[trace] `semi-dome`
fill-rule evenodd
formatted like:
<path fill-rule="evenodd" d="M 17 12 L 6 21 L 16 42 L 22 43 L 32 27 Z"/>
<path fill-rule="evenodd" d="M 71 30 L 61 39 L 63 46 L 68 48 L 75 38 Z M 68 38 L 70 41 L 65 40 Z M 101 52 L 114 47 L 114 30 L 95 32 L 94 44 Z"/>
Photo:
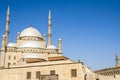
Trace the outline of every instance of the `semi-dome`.
<path fill-rule="evenodd" d="M 47 49 L 57 49 L 55 45 L 47 45 Z"/>
<path fill-rule="evenodd" d="M 36 29 L 31 26 L 30 27 L 25 29 L 20 33 L 20 37 L 24 37 L 29 36 L 38 37 L 42 38 L 42 36 L 40 32 Z"/>
<path fill-rule="evenodd" d="M 16 43 L 10 42 L 10 44 L 9 42 L 7 46 L 10 47 L 15 47 L 16 45 Z"/>
<path fill-rule="evenodd" d="M 28 53 L 24 55 L 21 57 L 25 59 L 36 58 L 40 58 L 42 57 L 38 54 L 34 53 Z"/>
<path fill-rule="evenodd" d="M 26 41 L 22 43 L 21 43 L 19 47 L 23 48 L 27 47 L 25 48 L 43 48 L 43 46 L 40 42 L 36 41 Z"/>

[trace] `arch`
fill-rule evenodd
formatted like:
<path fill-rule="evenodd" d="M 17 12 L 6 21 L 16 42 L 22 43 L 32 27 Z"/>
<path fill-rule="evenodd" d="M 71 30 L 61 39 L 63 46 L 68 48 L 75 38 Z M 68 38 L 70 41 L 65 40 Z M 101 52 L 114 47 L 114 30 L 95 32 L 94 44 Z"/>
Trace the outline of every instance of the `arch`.
<path fill-rule="evenodd" d="M 87 74 L 84 75 L 84 80 L 87 80 Z"/>
<path fill-rule="evenodd" d="M 8 67 L 12 64 L 8 63 Z"/>
<path fill-rule="evenodd" d="M 10 61 L 11 57 L 9 54 L 9 59 Z"/>

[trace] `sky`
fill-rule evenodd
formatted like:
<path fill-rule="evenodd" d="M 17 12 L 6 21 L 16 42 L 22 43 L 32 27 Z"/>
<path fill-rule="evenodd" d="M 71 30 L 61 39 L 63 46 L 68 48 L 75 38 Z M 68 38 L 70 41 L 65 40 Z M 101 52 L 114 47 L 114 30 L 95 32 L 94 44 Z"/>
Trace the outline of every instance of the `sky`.
<path fill-rule="evenodd" d="M 10 30 L 9 38 L 9 42 L 11 41 L 16 42 L 17 31 L 18 32 L 20 32 L 31 25 L 35 28 L 39 30 L 42 34 L 47 34 L 48 9 L 49 10 L 50 9 L 52 13 L 52 43 L 56 46 L 58 46 L 58 38 L 62 38 L 63 54 L 64 55 L 75 61 L 79 61 L 78 60 L 82 61 L 86 65 L 94 70 L 95 70 L 112 67 L 115 66 L 115 55 L 117 52 L 120 58 L 120 1 L 118 0 L 0 0 L 0 44 L 1 46 L 2 35 L 3 35 L 5 31 L 6 15 L 8 4 L 10 7 L 10 21 L 9 32 Z"/>

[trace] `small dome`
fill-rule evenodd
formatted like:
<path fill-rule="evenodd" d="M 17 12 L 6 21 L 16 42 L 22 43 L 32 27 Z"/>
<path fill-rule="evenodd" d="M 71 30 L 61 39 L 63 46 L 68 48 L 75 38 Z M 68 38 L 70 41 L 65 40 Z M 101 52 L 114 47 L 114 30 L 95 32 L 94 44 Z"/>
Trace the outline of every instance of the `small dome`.
<path fill-rule="evenodd" d="M 25 29 L 21 32 L 20 37 L 31 36 L 38 37 L 42 38 L 42 36 L 40 32 L 36 29 L 31 26 L 30 27 Z"/>
<path fill-rule="evenodd" d="M 25 59 L 34 58 L 40 58 L 42 57 L 38 54 L 34 53 L 28 53 L 24 55 L 21 57 Z"/>
<path fill-rule="evenodd" d="M 22 43 L 19 47 L 24 48 L 24 47 L 31 48 L 43 48 L 43 46 L 40 42 L 36 41 L 26 41 Z"/>
<path fill-rule="evenodd" d="M 60 37 L 58 40 L 62 40 Z"/>
<path fill-rule="evenodd" d="M 9 42 L 7 46 L 10 47 L 15 47 L 16 45 L 16 43 L 10 42 L 10 44 Z"/>
<path fill-rule="evenodd" d="M 7 35 L 2 35 L 4 37 Z"/>
<path fill-rule="evenodd" d="M 52 45 L 47 45 L 47 49 L 57 49 L 56 46 Z"/>

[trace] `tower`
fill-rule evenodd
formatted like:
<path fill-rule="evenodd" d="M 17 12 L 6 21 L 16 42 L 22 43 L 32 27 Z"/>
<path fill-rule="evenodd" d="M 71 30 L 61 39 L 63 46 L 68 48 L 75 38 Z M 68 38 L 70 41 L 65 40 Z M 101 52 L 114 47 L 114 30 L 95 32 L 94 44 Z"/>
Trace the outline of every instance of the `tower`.
<path fill-rule="evenodd" d="M 59 38 L 58 41 L 58 53 L 62 53 L 62 39 Z"/>
<path fill-rule="evenodd" d="M 49 9 L 48 18 L 48 45 L 51 45 L 52 44 L 51 37 L 52 39 L 51 27 L 52 27 L 51 20 L 51 11 Z"/>
<path fill-rule="evenodd" d="M 46 34 L 43 34 L 43 39 L 45 43 L 44 47 L 46 48 L 47 47 L 46 44 Z"/>
<path fill-rule="evenodd" d="M 0 60 L 1 62 L 0 63 L 0 67 L 4 67 L 5 63 L 5 53 L 6 47 L 5 46 L 6 42 L 5 44 L 6 38 L 5 34 L 4 36 L 3 34 L 2 41 L 1 51 L 1 55 L 0 58 L 1 56 Z"/>
<path fill-rule="evenodd" d="M 1 67 L 5 67 L 5 59 L 6 49 L 8 42 L 9 29 L 10 19 L 10 7 L 8 6 L 6 20 L 6 25 L 5 34 L 3 36 L 2 41 L 1 54 L 1 65 L 0 63 Z"/>
<path fill-rule="evenodd" d="M 5 51 L 5 46 L 6 42 L 5 44 L 6 38 L 6 36 L 4 34 L 2 37 L 2 45 L 1 50 L 4 51 Z"/>
<path fill-rule="evenodd" d="M 116 62 L 116 66 L 120 65 L 119 62 L 119 57 L 117 53 L 116 56 L 116 60 L 115 58 Z"/>
<path fill-rule="evenodd" d="M 6 25 L 5 36 L 6 36 L 5 45 L 9 44 L 8 43 L 8 40 L 9 30 L 10 18 L 10 7 L 8 6 L 7 14 L 6 19 Z"/>

